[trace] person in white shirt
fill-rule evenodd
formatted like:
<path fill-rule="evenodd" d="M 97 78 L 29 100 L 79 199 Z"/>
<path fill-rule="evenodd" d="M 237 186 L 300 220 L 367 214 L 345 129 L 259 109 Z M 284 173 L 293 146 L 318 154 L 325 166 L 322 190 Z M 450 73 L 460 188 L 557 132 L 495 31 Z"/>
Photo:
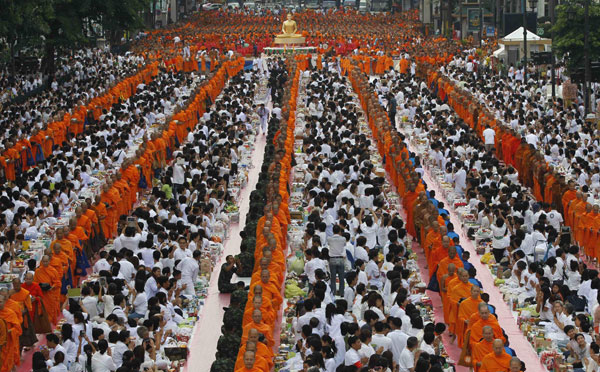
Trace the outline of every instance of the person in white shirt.
<path fill-rule="evenodd" d="M 113 261 L 111 260 L 113 259 L 109 257 L 108 252 L 104 251 L 99 252 L 100 259 L 94 264 L 93 269 L 93 273 L 97 274 L 101 271 L 110 271 L 111 263 L 109 260 Z"/>
<path fill-rule="evenodd" d="M 344 366 L 355 366 L 359 368 L 366 366 L 368 362 L 368 358 L 361 358 L 359 354 L 359 349 L 360 351 L 362 345 L 360 340 L 357 336 L 353 335 L 348 338 L 348 344 L 350 347 L 346 352 L 344 359 Z"/>
<path fill-rule="evenodd" d="M 423 336 L 423 340 L 421 343 L 420 350 L 429 354 L 430 355 L 437 355 L 439 352 L 439 350 L 435 344 L 435 342 L 436 338 L 434 333 L 432 332 L 425 332 Z"/>
<path fill-rule="evenodd" d="M 200 250 L 193 251 L 192 257 L 188 257 L 182 260 L 176 268 L 181 272 L 181 281 L 182 285 L 186 285 L 182 294 L 187 295 L 189 296 L 194 295 L 194 286 L 200 269 L 199 264 L 202 254 Z"/>
<path fill-rule="evenodd" d="M 486 129 L 483 131 L 484 143 L 486 150 L 489 151 L 494 147 L 495 143 L 495 136 L 496 134 L 494 129 L 493 129 L 488 125 L 486 125 Z"/>
<path fill-rule="evenodd" d="M 138 223 L 135 221 L 129 221 L 127 225 L 123 229 L 119 238 L 122 248 L 126 248 L 135 252 L 137 252 L 139 248 L 139 244 L 142 239 L 141 230 Z"/>
<path fill-rule="evenodd" d="M 381 346 L 384 352 L 390 350 L 392 346 L 392 340 L 386 336 L 385 331 L 385 325 L 382 321 L 377 321 L 374 326 L 375 333 L 373 335 L 370 343 L 374 350 L 378 350 Z"/>
<path fill-rule="evenodd" d="M 418 346 L 419 340 L 415 337 L 408 337 L 406 346 L 400 356 L 398 365 L 399 367 L 399 372 L 414 372 L 415 363 L 421 353 L 421 350 L 418 350 Z"/>
<path fill-rule="evenodd" d="M 119 274 L 127 281 L 133 280 L 136 272 L 134 265 L 125 258 L 122 252 L 118 252 L 117 257 L 119 258 L 119 262 L 118 262 L 120 266 L 119 270 Z"/>
<path fill-rule="evenodd" d="M 92 359 L 92 372 L 114 372 L 117 368 L 113 360 L 111 350 L 108 346 L 107 340 L 103 339 L 98 341 L 98 350 L 93 354 Z"/>
<path fill-rule="evenodd" d="M 65 354 L 60 351 L 56 352 L 56 353 L 54 357 L 54 364 L 49 370 L 49 372 L 66 372 L 68 371 L 67 367 L 64 363 L 65 359 Z"/>
<path fill-rule="evenodd" d="M 123 362 L 123 354 L 129 349 L 130 337 L 130 332 L 127 330 L 121 330 L 119 333 L 119 338 L 114 348 L 112 357 L 114 364 L 117 368 L 121 366 Z"/>
<path fill-rule="evenodd" d="M 96 296 L 92 296 L 92 289 L 88 286 L 84 286 L 81 290 L 81 295 L 83 296 L 82 300 L 82 306 L 85 310 L 85 311 L 89 316 L 91 318 L 98 316 L 98 300 Z"/>
<path fill-rule="evenodd" d="M 390 316 L 388 319 L 392 330 L 388 332 L 387 337 L 391 340 L 390 349 L 392 352 L 395 362 L 399 364 L 400 356 L 405 348 L 409 336 L 401 330 L 403 324 L 401 318 L 397 317 Z"/>

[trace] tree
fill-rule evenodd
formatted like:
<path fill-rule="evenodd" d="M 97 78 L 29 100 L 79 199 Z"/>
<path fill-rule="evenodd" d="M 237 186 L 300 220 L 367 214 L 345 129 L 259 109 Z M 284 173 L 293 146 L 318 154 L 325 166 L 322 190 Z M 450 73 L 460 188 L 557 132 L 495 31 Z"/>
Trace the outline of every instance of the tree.
<path fill-rule="evenodd" d="M 590 1 L 589 8 L 589 53 L 590 61 L 597 60 L 600 56 L 600 5 L 594 1 L 590 0 L 566 0 L 560 5 L 556 7 L 556 21 L 552 29 L 554 33 L 553 47 L 558 56 L 565 57 L 568 62 L 568 66 L 571 71 L 575 68 L 584 66 L 584 14 L 583 1 Z"/>
<path fill-rule="evenodd" d="M 49 26 L 46 20 L 48 15 L 52 13 L 52 7 L 51 0 L 0 0 L 0 34 L 2 42 L 0 46 L 8 56 L 11 62 L 11 65 L 14 71 L 14 56 L 27 47 L 39 47 L 44 41 L 42 37 L 49 31 Z"/>
<path fill-rule="evenodd" d="M 152 5 L 152 0 L 0 0 L 0 43 L 12 60 L 17 53 L 28 46 L 43 47 L 44 55 L 42 63 L 44 71 L 49 74 L 54 74 L 54 62 L 57 54 L 63 51 L 88 45 L 98 36 L 94 31 L 95 26 L 102 28 L 108 40 L 113 43 L 118 42 L 125 31 L 132 31 L 142 28 L 144 13 Z"/>

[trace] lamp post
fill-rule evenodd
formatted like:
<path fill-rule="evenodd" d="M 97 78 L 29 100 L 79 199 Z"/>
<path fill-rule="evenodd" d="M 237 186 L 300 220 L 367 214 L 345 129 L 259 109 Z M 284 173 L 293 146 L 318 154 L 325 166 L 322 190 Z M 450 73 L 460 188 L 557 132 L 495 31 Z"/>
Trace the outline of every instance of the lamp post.
<path fill-rule="evenodd" d="M 551 46 L 551 72 L 552 86 L 551 84 L 552 90 L 552 97 L 553 101 L 555 100 L 556 86 L 555 88 L 556 83 L 555 70 L 555 58 L 553 50 L 554 50 L 553 43 Z M 555 0 L 550 0 L 550 5 L 551 25 L 554 26 L 555 22 Z M 552 26 L 551 31 L 552 44 L 554 40 L 554 32 Z"/>
<path fill-rule="evenodd" d="M 483 19 L 482 0 L 480 0 L 478 1 L 479 5 L 479 14 L 480 18 L 479 23 L 480 23 L 479 32 L 479 43 L 480 47 L 482 46 L 483 30 Z"/>
<path fill-rule="evenodd" d="M 589 0 L 584 0 L 583 8 L 584 6 L 584 82 L 583 86 L 585 114 L 588 115 L 590 108 L 589 95 L 589 83 L 591 80 L 591 68 L 589 58 Z M 576 19 L 577 10 L 571 8 L 567 11 L 568 19 L 572 21 Z"/>
<path fill-rule="evenodd" d="M 589 6 L 590 0 L 584 0 L 584 60 L 585 65 L 584 84 L 584 101 L 585 113 L 586 117 L 590 110 L 590 97 L 589 84 L 591 80 L 591 68 L 589 58 Z"/>
<path fill-rule="evenodd" d="M 523 49 L 524 53 L 523 60 L 523 82 L 526 83 L 527 81 L 527 28 L 526 1 L 528 0 L 522 0 L 523 23 Z"/>

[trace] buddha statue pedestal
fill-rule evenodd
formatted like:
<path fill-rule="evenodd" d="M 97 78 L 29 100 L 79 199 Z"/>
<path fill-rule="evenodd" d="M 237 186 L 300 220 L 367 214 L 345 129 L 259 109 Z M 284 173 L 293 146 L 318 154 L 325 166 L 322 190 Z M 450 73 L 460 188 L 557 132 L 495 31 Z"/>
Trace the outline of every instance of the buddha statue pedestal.
<path fill-rule="evenodd" d="M 300 45 L 305 43 L 306 42 L 306 38 L 302 36 L 283 36 L 277 35 L 274 40 L 274 44 L 279 45 Z"/>

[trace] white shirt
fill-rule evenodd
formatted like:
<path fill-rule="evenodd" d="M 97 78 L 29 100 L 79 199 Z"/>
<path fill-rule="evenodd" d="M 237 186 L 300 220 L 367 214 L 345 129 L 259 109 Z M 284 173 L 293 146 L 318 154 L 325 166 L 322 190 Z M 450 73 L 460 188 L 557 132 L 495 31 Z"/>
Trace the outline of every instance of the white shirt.
<path fill-rule="evenodd" d="M 103 354 L 96 352 L 92 357 L 92 372 L 108 372 L 115 371 L 117 368 L 112 358 L 107 353 Z"/>
<path fill-rule="evenodd" d="M 121 259 L 119 262 L 120 266 L 120 270 L 119 271 L 125 280 L 129 281 L 133 278 L 136 272 L 136 270 L 133 264 L 125 259 Z"/>
<path fill-rule="evenodd" d="M 110 271 L 110 265 L 106 259 L 102 258 L 101 258 L 94 264 L 94 268 L 93 269 L 94 273 L 98 273 L 103 270 L 108 271 Z"/>
<path fill-rule="evenodd" d="M 121 243 L 122 248 L 126 248 L 133 251 L 137 251 L 139 248 L 139 242 L 141 241 L 142 237 L 140 233 L 136 233 L 133 237 L 127 237 L 123 235 L 121 235 L 119 239 Z"/>
<path fill-rule="evenodd" d="M 399 363 L 401 353 L 405 349 L 408 337 L 409 336 L 400 330 L 394 330 L 389 332 L 387 336 L 391 341 L 390 348 L 394 357 L 394 362 Z"/>
<path fill-rule="evenodd" d="M 115 345 L 115 346 L 112 353 L 112 358 L 115 365 L 118 366 L 117 368 L 121 366 L 123 362 L 123 354 L 129 349 L 126 344 L 120 341 L 118 341 Z"/>
<path fill-rule="evenodd" d="M 91 319 L 98 315 L 98 311 L 97 307 L 98 301 L 96 297 L 92 296 L 87 296 L 82 298 L 82 303 L 86 310 L 89 315 L 90 319 Z"/>
<path fill-rule="evenodd" d="M 414 367 L 414 360 L 415 358 L 413 352 L 409 350 L 406 346 L 400 355 L 399 364 L 399 372 L 410 372 L 410 369 Z"/>
<path fill-rule="evenodd" d="M 371 345 L 374 349 L 378 351 L 379 347 L 383 347 L 385 352 L 391 349 L 392 342 L 390 338 L 382 334 L 373 334 L 372 336 Z"/>
<path fill-rule="evenodd" d="M 351 348 L 347 350 L 344 358 L 344 365 L 347 366 L 355 365 L 358 361 L 359 363 L 361 358 L 360 358 L 359 354 L 355 349 Z"/>
<path fill-rule="evenodd" d="M 187 257 L 180 262 L 178 266 L 178 270 L 180 270 L 182 274 L 181 278 L 182 282 L 193 286 L 195 282 L 198 275 L 199 269 L 199 265 L 197 260 L 191 257 Z"/>
<path fill-rule="evenodd" d="M 49 369 L 49 372 L 67 372 L 68 370 L 64 363 L 60 363 L 56 365 Z"/>
<path fill-rule="evenodd" d="M 484 139 L 484 143 L 487 145 L 494 145 L 495 143 L 495 131 L 491 128 L 486 128 L 483 132 Z"/>

